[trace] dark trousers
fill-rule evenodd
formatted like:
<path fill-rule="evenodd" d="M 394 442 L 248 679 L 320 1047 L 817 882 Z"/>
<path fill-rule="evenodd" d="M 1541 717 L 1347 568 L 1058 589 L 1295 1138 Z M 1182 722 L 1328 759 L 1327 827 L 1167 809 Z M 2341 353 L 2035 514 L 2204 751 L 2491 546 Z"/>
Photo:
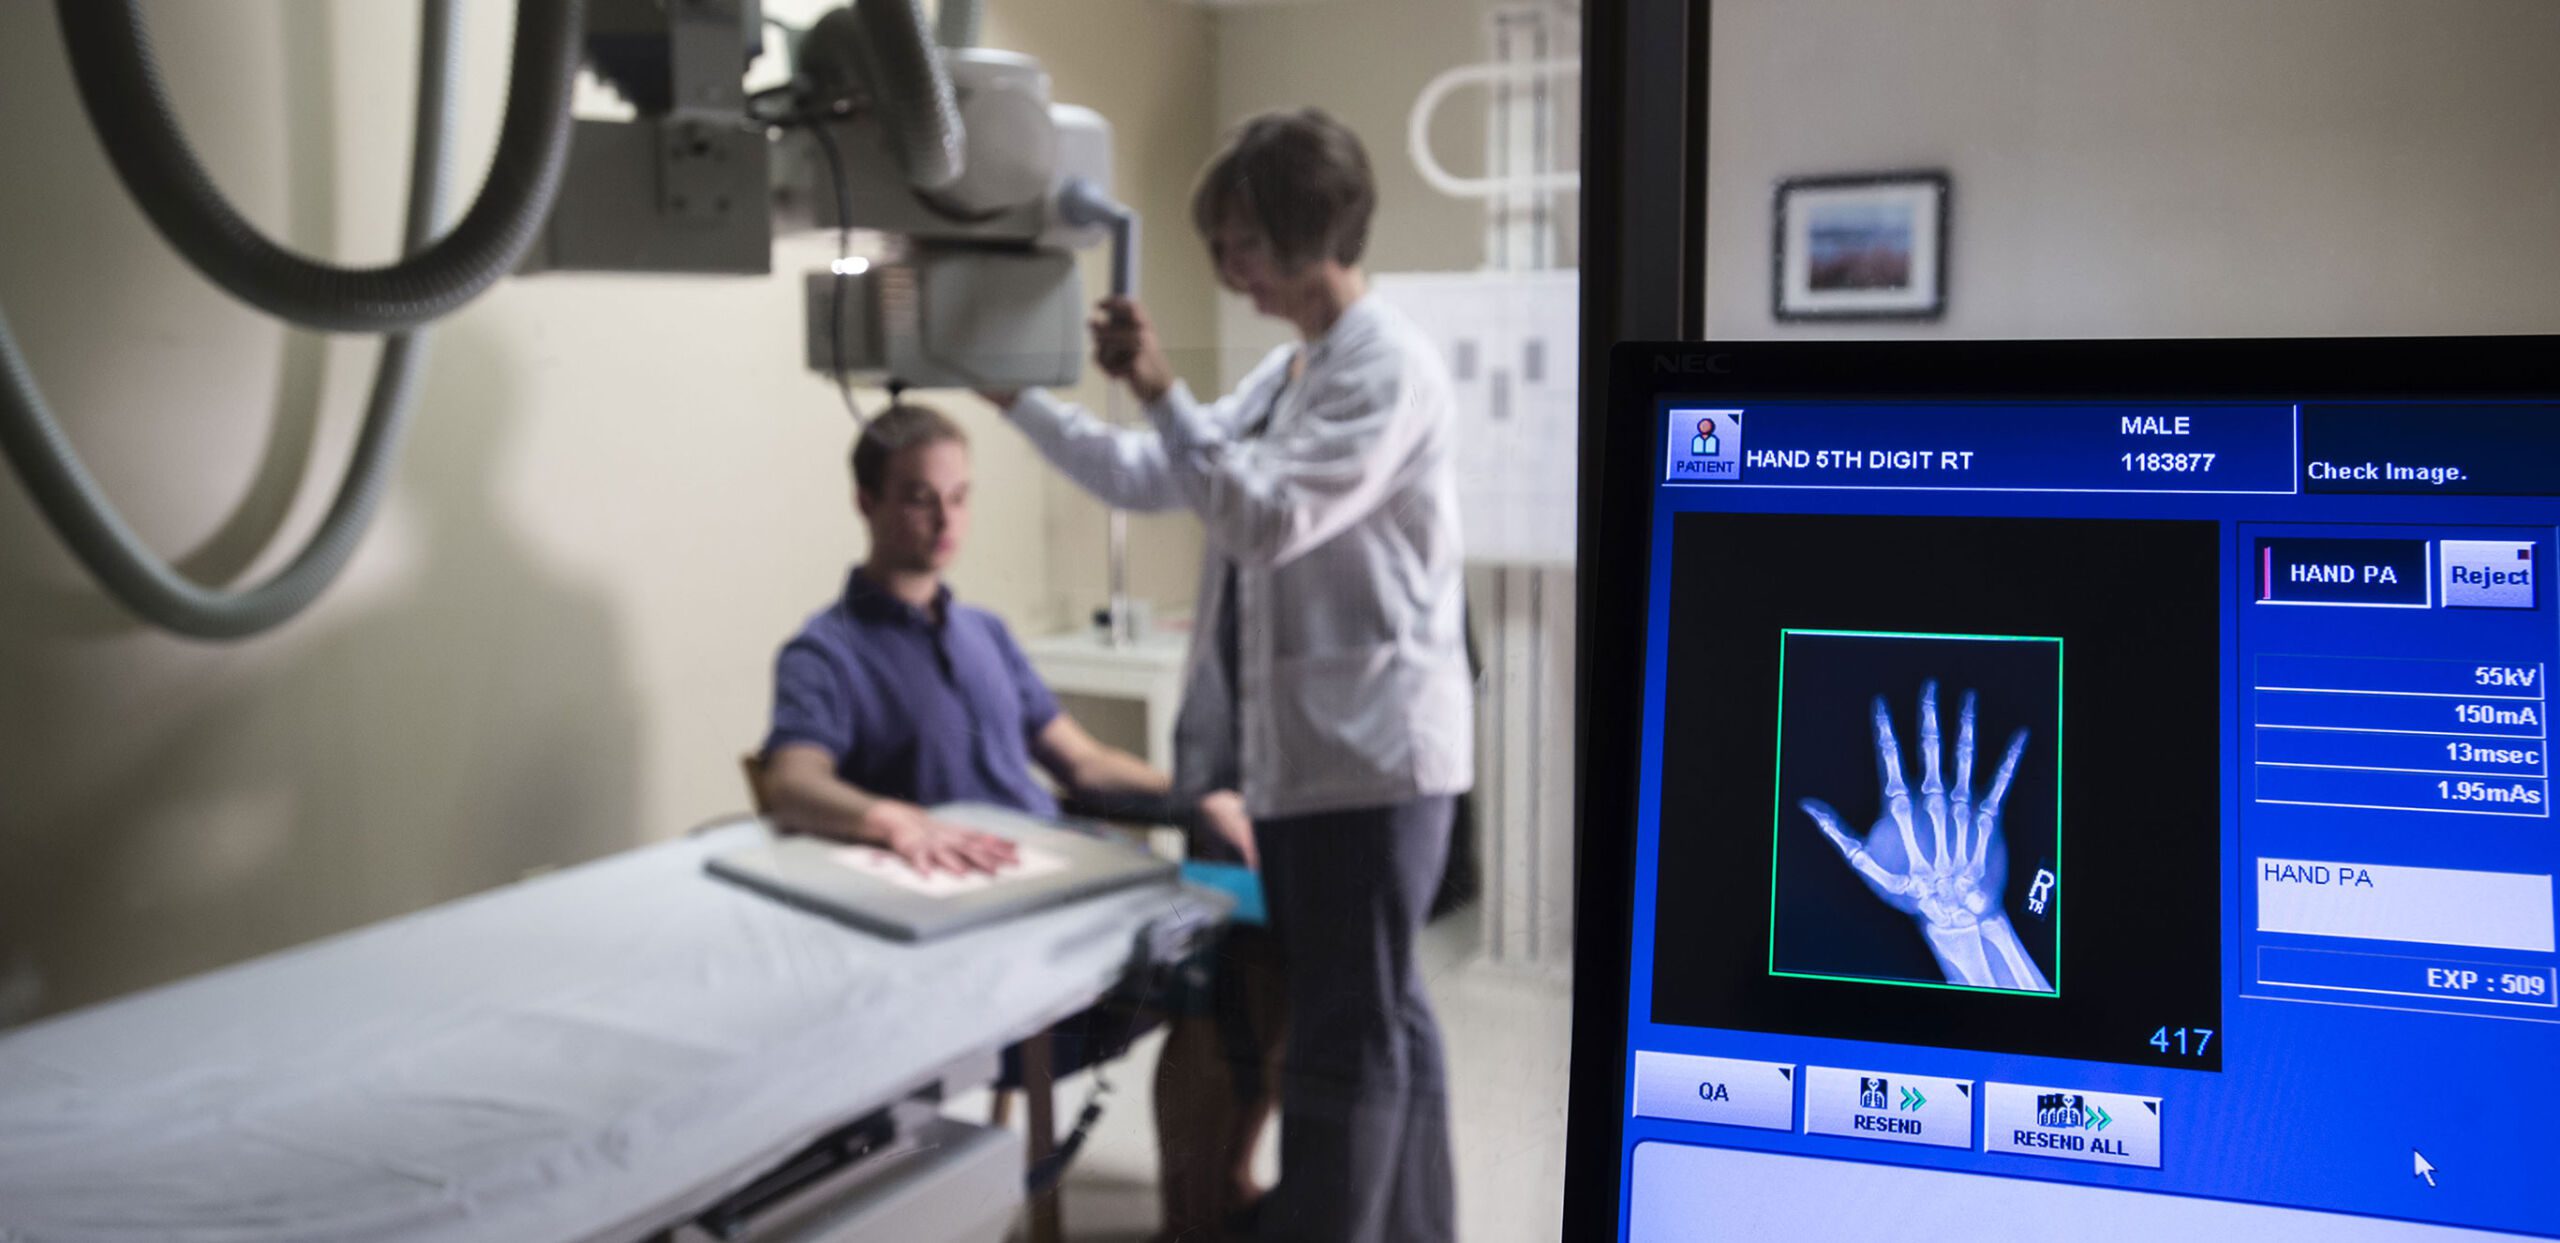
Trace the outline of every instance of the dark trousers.
<path fill-rule="evenodd" d="M 1223 929 L 1205 964 L 1212 973 L 1203 989 L 1184 998 L 1188 1008 L 1170 1020 L 1158 1064 L 1154 1098 L 1159 1158 L 1161 1224 L 1156 1241 L 1206 1243 L 1228 1239 L 1231 1226 L 1262 1194 L 1254 1175 L 1254 1155 L 1265 1127 L 1276 1112 L 1285 1022 L 1285 997 L 1279 948 L 1267 927 L 1236 924 Z"/>
<path fill-rule="evenodd" d="M 1281 1090 L 1281 1179 L 1262 1206 L 1258 1224 L 1262 1239 L 1331 1243 L 1447 1243 L 1455 1234 L 1447 1079 L 1441 1035 L 1414 958 L 1416 937 L 1440 880 L 1449 844 L 1453 800 L 1443 795 L 1393 805 L 1256 822 L 1256 835 L 1272 926 L 1281 948 L 1289 1015 Z"/>

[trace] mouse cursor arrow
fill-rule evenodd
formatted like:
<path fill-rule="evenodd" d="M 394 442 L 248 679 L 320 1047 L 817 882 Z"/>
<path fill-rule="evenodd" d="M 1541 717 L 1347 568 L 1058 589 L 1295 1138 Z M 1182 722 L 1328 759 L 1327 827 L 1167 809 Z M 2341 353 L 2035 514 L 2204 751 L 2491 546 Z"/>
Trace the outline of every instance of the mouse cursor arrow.
<path fill-rule="evenodd" d="M 2437 1186 L 2435 1178 L 2436 1168 L 2424 1156 L 2413 1149 L 2413 1175 L 2424 1179 L 2431 1188 Z"/>

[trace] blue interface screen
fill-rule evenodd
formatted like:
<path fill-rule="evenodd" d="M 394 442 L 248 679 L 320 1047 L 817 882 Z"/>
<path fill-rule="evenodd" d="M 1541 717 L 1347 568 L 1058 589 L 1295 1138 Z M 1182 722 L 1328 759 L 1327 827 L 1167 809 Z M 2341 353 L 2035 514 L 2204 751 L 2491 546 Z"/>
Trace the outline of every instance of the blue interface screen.
<path fill-rule="evenodd" d="M 1643 1238 L 1651 1153 L 1771 1154 L 2357 1216 L 2361 1229 L 2420 1222 L 2560 1238 L 2560 1170 L 2546 1126 L 2560 1054 L 2548 680 L 2560 665 L 2560 601 L 2541 584 L 2560 532 L 2560 407 L 2512 403 L 1754 401 L 1664 401 L 1651 532 L 1622 1162 L 1622 1237 Z"/>

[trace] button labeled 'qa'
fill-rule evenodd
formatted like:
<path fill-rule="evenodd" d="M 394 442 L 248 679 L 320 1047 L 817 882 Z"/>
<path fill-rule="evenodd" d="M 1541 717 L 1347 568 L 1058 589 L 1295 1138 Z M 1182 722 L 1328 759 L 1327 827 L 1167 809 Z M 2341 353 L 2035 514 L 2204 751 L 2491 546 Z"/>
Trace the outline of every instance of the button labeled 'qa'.
<path fill-rule="evenodd" d="M 1793 1130 L 1795 1118 L 1794 1065 L 1641 1051 L 1635 1055 L 1633 1112 L 1638 1116 L 1779 1130 Z"/>

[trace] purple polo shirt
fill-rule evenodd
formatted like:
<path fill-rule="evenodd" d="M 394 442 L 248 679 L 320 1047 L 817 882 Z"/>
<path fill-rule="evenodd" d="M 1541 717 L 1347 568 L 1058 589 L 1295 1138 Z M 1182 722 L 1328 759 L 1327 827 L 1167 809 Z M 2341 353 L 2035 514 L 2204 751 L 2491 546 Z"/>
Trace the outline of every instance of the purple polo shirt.
<path fill-rule="evenodd" d="M 874 583 L 856 568 L 840 601 L 811 618 L 778 656 L 772 725 L 763 749 L 767 756 L 784 744 L 807 743 L 828 750 L 842 779 L 872 794 L 928 805 L 960 800 L 993 803 L 1036 815 L 1056 816 L 1058 804 L 1032 774 L 1032 739 L 1058 715 L 1057 703 L 995 615 L 954 602 L 946 585 L 937 598 L 943 624 Z"/>

